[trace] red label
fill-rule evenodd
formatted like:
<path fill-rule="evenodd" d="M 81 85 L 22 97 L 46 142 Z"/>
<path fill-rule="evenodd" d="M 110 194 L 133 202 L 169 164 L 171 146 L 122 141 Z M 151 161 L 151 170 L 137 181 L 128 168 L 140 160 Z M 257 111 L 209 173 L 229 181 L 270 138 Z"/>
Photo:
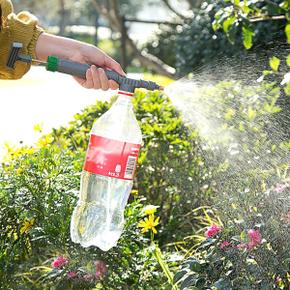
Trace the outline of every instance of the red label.
<path fill-rule="evenodd" d="M 84 169 L 86 171 L 97 174 L 116 178 L 120 179 L 131 180 L 133 179 L 136 167 L 140 145 L 141 144 L 136 144 L 114 140 L 92 134 L 90 138 L 89 146 L 87 151 Z"/>

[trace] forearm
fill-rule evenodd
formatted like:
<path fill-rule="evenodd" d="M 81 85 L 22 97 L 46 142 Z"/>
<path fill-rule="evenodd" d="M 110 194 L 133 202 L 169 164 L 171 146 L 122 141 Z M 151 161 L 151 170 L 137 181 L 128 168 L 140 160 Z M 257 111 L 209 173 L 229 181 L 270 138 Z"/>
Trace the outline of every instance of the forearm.
<path fill-rule="evenodd" d="M 11 79 L 15 79 L 19 78 L 29 70 L 30 64 L 21 62 L 17 62 L 14 70 L 8 69 L 6 64 L 11 45 L 13 41 L 22 42 L 23 46 L 21 53 L 30 55 L 35 58 L 46 62 L 48 55 L 53 55 L 57 57 L 91 65 L 90 69 L 87 70 L 86 79 L 76 79 L 83 87 L 107 90 L 108 88 L 115 89 L 119 87 L 113 80 L 108 80 L 103 68 L 114 70 L 123 76 L 125 74 L 120 65 L 105 53 L 96 47 L 92 45 L 66 38 L 44 33 L 42 29 L 38 27 L 36 17 L 27 12 L 23 12 L 17 15 L 12 13 L 12 6 L 10 0 L 0 0 L 0 5 L 2 9 L 2 18 L 6 24 L 0 27 L 0 78 Z M 97 66 L 102 68 L 97 68 Z"/>
<path fill-rule="evenodd" d="M 119 64 L 105 53 L 93 45 L 62 37 L 51 35 L 43 32 L 39 37 L 36 46 L 36 56 L 39 60 L 46 61 L 47 57 L 51 55 L 81 63 L 86 63 L 92 66 L 86 71 L 86 79 L 75 78 L 83 87 L 107 90 L 109 88 L 114 89 L 118 88 L 118 84 L 111 80 L 108 80 L 104 70 L 100 68 L 112 69 L 122 75 L 126 75 Z"/>
<path fill-rule="evenodd" d="M 36 55 L 37 59 L 45 61 L 49 55 L 54 55 L 60 57 L 60 58 L 69 59 L 73 58 L 77 53 L 81 53 L 82 43 L 78 41 L 66 38 L 45 33 L 42 33 L 39 37 L 36 46 Z"/>

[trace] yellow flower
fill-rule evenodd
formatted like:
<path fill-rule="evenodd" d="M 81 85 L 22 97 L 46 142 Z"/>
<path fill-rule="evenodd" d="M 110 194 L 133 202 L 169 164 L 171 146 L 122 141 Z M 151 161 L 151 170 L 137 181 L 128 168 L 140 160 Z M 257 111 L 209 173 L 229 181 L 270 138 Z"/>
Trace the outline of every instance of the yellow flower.
<path fill-rule="evenodd" d="M 131 193 L 133 196 L 138 196 L 138 190 L 132 190 Z"/>
<path fill-rule="evenodd" d="M 31 147 L 28 147 L 28 149 L 27 147 L 23 153 L 26 154 L 31 155 L 36 152 L 36 149 Z"/>
<path fill-rule="evenodd" d="M 17 175 L 21 175 L 23 173 L 23 169 L 22 168 L 18 168 L 16 171 Z"/>
<path fill-rule="evenodd" d="M 23 223 L 21 228 L 20 229 L 20 234 L 23 235 L 23 234 L 28 232 L 33 225 L 35 220 L 33 219 L 29 220 L 25 220 Z"/>
<path fill-rule="evenodd" d="M 155 228 L 159 223 L 159 217 L 157 217 L 154 221 L 154 214 L 152 214 L 147 217 L 138 224 L 139 225 L 137 226 L 142 228 L 141 232 L 144 233 L 148 231 L 148 230 L 152 230 L 152 231 L 155 235 L 157 232 L 156 228 Z"/>
<path fill-rule="evenodd" d="M 143 210 L 145 213 L 145 214 L 149 215 L 153 215 L 156 211 L 158 207 L 159 206 L 150 205 L 148 205 L 144 207 Z"/>
<path fill-rule="evenodd" d="M 43 123 L 39 123 L 39 124 L 34 125 L 33 129 L 36 133 L 37 132 L 41 133 L 43 129 Z"/>
<path fill-rule="evenodd" d="M 52 140 L 54 140 L 52 136 L 46 135 L 47 136 L 43 136 L 40 140 L 39 138 L 38 145 L 41 147 L 46 147 L 54 141 Z"/>

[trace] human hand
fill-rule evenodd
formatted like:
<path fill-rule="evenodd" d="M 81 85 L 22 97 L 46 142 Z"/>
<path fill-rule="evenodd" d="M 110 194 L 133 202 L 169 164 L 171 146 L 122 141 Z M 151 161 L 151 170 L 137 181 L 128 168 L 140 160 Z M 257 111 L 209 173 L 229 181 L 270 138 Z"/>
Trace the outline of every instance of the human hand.
<path fill-rule="evenodd" d="M 83 43 L 80 49 L 73 54 L 70 58 L 71 60 L 82 63 L 93 64 L 86 72 L 86 80 L 76 77 L 74 77 L 79 84 L 86 88 L 91 89 L 99 89 L 106 90 L 110 89 L 115 90 L 120 86 L 116 82 L 112 80 L 108 80 L 104 70 L 105 69 L 113 70 L 122 75 L 126 75 L 125 74 L 121 67 L 119 63 L 114 60 L 101 50 L 94 46 Z"/>
<path fill-rule="evenodd" d="M 75 78 L 78 83 L 84 87 L 90 89 L 100 89 L 105 90 L 112 89 L 116 89 L 120 86 L 112 80 L 108 80 L 104 70 L 105 69 L 113 70 L 122 75 L 126 76 L 119 63 L 114 60 L 101 50 L 92 45 L 66 38 L 43 33 L 40 36 L 37 42 L 36 49 L 36 55 L 38 59 L 45 61 L 49 55 L 54 55 L 60 58 L 68 59 L 77 62 L 90 64 L 92 66 L 87 71 L 86 76 L 86 80 L 76 77 Z"/>

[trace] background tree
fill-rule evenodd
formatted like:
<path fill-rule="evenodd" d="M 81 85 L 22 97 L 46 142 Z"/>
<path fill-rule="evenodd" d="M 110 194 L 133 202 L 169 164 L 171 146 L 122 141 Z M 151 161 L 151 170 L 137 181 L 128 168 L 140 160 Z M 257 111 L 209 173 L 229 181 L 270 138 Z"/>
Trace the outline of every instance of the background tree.
<path fill-rule="evenodd" d="M 253 2 L 248 1 L 249 5 L 249 12 L 244 6 L 247 1 L 234 1 L 241 6 L 240 10 L 234 7 L 233 1 L 208 0 L 210 1 L 203 1 L 199 7 L 192 7 L 193 16 L 189 19 L 186 19 L 182 25 L 176 30 L 169 27 L 161 26 L 153 41 L 147 44 L 145 49 L 177 69 L 177 73 L 182 76 L 183 75 L 196 70 L 205 65 L 209 65 L 224 56 L 229 57 L 241 54 L 248 55 L 252 53 L 264 54 L 272 48 L 276 47 L 280 44 L 286 44 L 286 36 L 284 32 L 285 28 L 287 13 L 287 9 L 286 1 L 276 1 L 277 3 L 266 1 Z M 248 53 L 244 51 L 243 43 L 249 49 Z M 241 9 L 247 10 L 246 15 Z M 253 33 L 256 35 L 253 39 Z M 255 7 L 253 3 L 257 3 Z"/>
<path fill-rule="evenodd" d="M 45 26 L 55 25 L 59 26 L 60 34 L 65 35 L 65 25 L 95 25 L 97 18 L 100 24 L 107 26 L 112 30 L 113 34 L 114 47 L 118 48 L 113 56 L 119 60 L 121 48 L 126 51 L 127 59 L 132 63 L 136 59 L 144 69 L 174 78 L 177 78 L 211 63 L 223 56 L 233 56 L 241 53 L 246 54 L 266 51 L 276 45 L 272 42 L 286 43 L 286 37 L 289 33 L 290 26 L 286 24 L 289 19 L 289 1 L 278 0 L 270 1 L 229 1 L 214 0 L 198 1 L 186 0 L 180 1 L 164 0 L 160 1 L 152 0 L 148 3 L 167 10 L 171 17 L 170 21 L 176 25 L 160 24 L 158 30 L 152 33 L 152 38 L 148 40 L 146 45 L 139 45 L 130 35 L 131 22 L 124 22 L 124 18 L 136 18 L 143 10 L 145 5 L 143 1 L 123 0 L 111 0 L 107 1 L 91 0 L 54 0 L 49 2 L 30 0 L 24 2 L 14 0 L 16 10 L 27 9 L 37 14 Z M 120 45 L 121 33 L 126 43 L 126 47 Z M 243 50 L 244 44 L 249 52 Z M 82 39 L 88 41 L 93 41 L 93 39 Z"/>
<path fill-rule="evenodd" d="M 159 59 L 139 49 L 136 44 L 131 38 L 128 33 L 128 29 L 124 22 L 124 16 L 133 16 L 135 11 L 136 6 L 133 5 L 131 6 L 131 1 L 130 3 L 114 0 L 106 1 L 102 3 L 102 1 L 92 0 L 92 3 L 97 11 L 101 15 L 108 20 L 109 24 L 113 31 L 117 32 L 122 33 L 128 47 L 132 51 L 134 56 L 138 59 L 143 66 L 160 74 L 175 78 L 175 69 L 169 66 L 164 63 Z M 130 12 L 128 9 L 128 7 L 133 8 Z M 137 2 L 134 3 L 137 5 Z"/>

